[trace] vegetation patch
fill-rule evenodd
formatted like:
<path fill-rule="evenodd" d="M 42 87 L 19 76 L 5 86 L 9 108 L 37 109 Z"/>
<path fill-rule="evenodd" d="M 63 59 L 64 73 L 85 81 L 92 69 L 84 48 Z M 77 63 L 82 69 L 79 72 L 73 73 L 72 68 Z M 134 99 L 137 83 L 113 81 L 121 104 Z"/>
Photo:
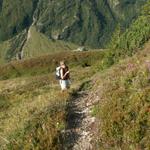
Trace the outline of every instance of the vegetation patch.
<path fill-rule="evenodd" d="M 103 58 L 104 54 L 104 52 L 98 51 L 91 51 L 87 52 L 62 52 L 54 54 L 48 55 L 21 61 L 17 61 L 11 62 L 5 65 L 1 66 L 0 67 L 1 72 L 0 73 L 0 79 L 2 80 L 6 79 L 19 77 L 24 76 L 33 76 L 51 73 L 55 71 L 56 66 L 59 65 L 59 61 L 64 60 L 66 60 L 69 66 L 71 67 L 82 66 L 84 62 L 84 64 L 89 64 L 90 66 L 94 65 L 97 61 Z"/>
<path fill-rule="evenodd" d="M 122 150 L 131 149 L 149 149 L 149 139 L 150 115 L 149 107 L 150 109 L 150 88 L 149 84 L 150 84 L 149 76 L 150 72 L 149 67 L 149 59 L 150 61 L 149 52 L 149 46 L 145 50 L 139 53 L 135 56 L 119 63 L 118 65 L 111 68 L 100 76 L 96 78 L 95 83 L 96 81 L 95 87 L 93 90 L 97 91 L 100 101 L 98 105 L 93 109 L 93 114 L 97 115 L 100 119 L 100 123 L 99 130 L 100 128 L 99 136 L 99 140 L 100 146 L 104 149 L 124 149 Z"/>
<path fill-rule="evenodd" d="M 120 59 L 124 59 L 125 57 L 132 56 L 143 47 L 144 44 L 149 40 L 150 36 L 150 25 L 149 27 L 150 21 L 150 1 L 148 0 L 141 10 L 141 13 L 137 19 L 133 20 L 132 24 L 130 25 L 128 29 L 124 30 L 126 31 L 122 33 L 120 26 L 117 27 L 116 30 L 108 47 L 111 49 L 106 56 L 104 62 L 102 66 L 104 65 L 104 68 L 119 61 Z"/>

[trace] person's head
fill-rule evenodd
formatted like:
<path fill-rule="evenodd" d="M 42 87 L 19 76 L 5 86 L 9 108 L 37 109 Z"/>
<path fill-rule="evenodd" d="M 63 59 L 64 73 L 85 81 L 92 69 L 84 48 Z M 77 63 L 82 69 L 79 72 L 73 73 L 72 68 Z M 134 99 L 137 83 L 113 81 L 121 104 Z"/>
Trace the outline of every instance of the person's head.
<path fill-rule="evenodd" d="M 60 65 L 63 69 L 64 67 L 65 69 L 66 65 L 65 61 L 60 61 Z"/>

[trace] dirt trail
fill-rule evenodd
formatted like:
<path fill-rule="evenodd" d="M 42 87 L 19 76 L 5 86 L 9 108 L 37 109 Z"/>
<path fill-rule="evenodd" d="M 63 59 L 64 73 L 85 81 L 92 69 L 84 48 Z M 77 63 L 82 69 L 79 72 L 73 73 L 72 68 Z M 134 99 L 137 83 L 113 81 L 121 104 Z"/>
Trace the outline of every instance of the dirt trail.
<path fill-rule="evenodd" d="M 94 118 L 91 114 L 91 111 L 93 106 L 96 101 L 96 98 L 93 103 L 91 100 L 91 96 L 89 92 L 90 91 L 79 91 L 79 92 L 73 95 L 73 99 L 70 102 L 67 109 L 67 114 L 68 112 L 67 119 L 67 129 L 62 131 L 61 135 L 62 147 L 61 149 L 66 150 L 95 150 L 96 141 L 96 135 L 98 131 L 98 126 L 97 128 L 98 122 L 95 117 Z"/>

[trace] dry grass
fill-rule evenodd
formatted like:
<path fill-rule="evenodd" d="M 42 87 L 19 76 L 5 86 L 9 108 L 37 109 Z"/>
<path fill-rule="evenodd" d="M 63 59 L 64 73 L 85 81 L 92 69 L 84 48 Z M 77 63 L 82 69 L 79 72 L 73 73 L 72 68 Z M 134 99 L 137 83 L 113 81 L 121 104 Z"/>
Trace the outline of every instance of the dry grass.
<path fill-rule="evenodd" d="M 70 93 L 61 93 L 57 82 L 53 73 L 50 73 L 45 75 L 23 76 L 17 78 L 0 81 L 0 144 L 2 149 L 52 149 L 50 148 L 57 149 L 59 146 L 59 131 L 65 128 L 65 112 L 67 101 L 70 97 Z M 86 79 L 86 78 L 90 78 L 94 73 L 91 67 L 83 67 L 82 65 L 78 65 L 75 67 L 71 68 L 71 73 L 73 86 L 70 92 L 74 91 L 82 83 L 80 82 Z M 15 64 L 18 68 L 22 67 L 26 68 L 28 66 L 25 62 L 20 65 L 19 63 Z M 39 61 L 41 60 L 35 59 L 38 61 L 32 66 L 30 66 L 29 70 L 38 64 L 40 66 L 37 62 L 43 63 Z M 81 56 L 75 56 L 79 59 Z M 83 56 L 79 52 L 79 55 Z"/>
<path fill-rule="evenodd" d="M 1 149 L 13 149 L 17 150 L 22 149 L 59 149 L 59 131 L 65 128 L 65 115 L 66 101 L 70 98 L 70 94 L 66 93 L 61 93 L 54 75 L 53 72 L 56 66 L 56 62 L 62 59 L 67 59 L 70 67 L 71 65 L 71 71 L 72 81 L 74 86 L 70 92 L 72 92 L 86 79 L 92 77 L 95 73 L 99 61 L 103 58 L 104 54 L 103 52 L 84 52 L 62 53 L 51 55 L 43 56 L 19 62 L 13 62 L 0 67 L 0 71 L 1 79 L 8 79 L 6 80 L 0 81 L 0 141 Z M 150 58 L 149 43 L 146 48 L 133 57 L 122 61 L 108 70 L 101 74 L 94 76 L 94 86 L 92 90 L 91 98 L 99 97 L 101 100 L 94 110 L 96 115 L 101 119 L 100 130 L 100 146 L 106 149 L 130 149 L 132 150 L 138 148 L 136 146 L 148 148 L 149 135 L 149 130 L 147 130 L 150 125 L 149 110 L 150 107 L 149 102 L 150 95 L 149 80 L 149 62 Z"/>
<path fill-rule="evenodd" d="M 37 58 L 27 59 L 29 60 L 15 61 L 10 63 L 2 66 L 0 66 L 0 79 L 2 80 L 6 79 L 19 77 L 24 76 L 32 76 L 50 73 L 54 71 L 57 64 L 60 60 L 66 60 L 71 67 L 80 66 L 92 65 L 97 61 L 102 59 L 104 55 L 104 52 L 98 51 L 91 51 L 87 52 L 62 52 L 54 54 L 43 56 Z"/>
<path fill-rule="evenodd" d="M 100 76 L 98 74 L 95 78 L 95 86 L 93 90 L 97 91 L 94 94 L 99 97 L 100 103 L 94 108 L 94 112 L 100 119 L 100 123 L 99 130 L 100 128 L 99 139 L 100 149 L 109 149 L 120 150 L 118 149 L 127 150 L 143 149 L 147 150 L 150 149 L 150 116 L 150 48 L 150 43 L 148 43 L 145 49 L 134 56 L 134 57 L 123 60 L 117 65 L 114 66 Z"/>
<path fill-rule="evenodd" d="M 16 146 L 18 146 L 17 141 L 14 141 L 18 139 L 18 137 L 13 135 L 19 131 L 17 130 L 21 130 L 19 136 L 20 137 L 21 132 L 25 132 L 24 134 L 29 131 L 23 131 L 26 130 L 26 125 L 29 121 L 32 125 L 32 121 L 35 116 L 40 117 L 36 114 L 41 114 L 41 119 L 44 124 L 45 119 L 42 118 L 44 115 L 47 116 L 48 114 L 50 118 L 46 118 L 50 120 L 56 119 L 56 121 L 52 121 L 49 128 L 52 129 L 50 134 L 49 137 L 52 141 L 56 134 L 57 129 L 55 124 L 59 121 L 60 117 L 63 122 L 63 115 L 61 115 L 60 114 L 60 108 L 61 110 L 61 114 L 63 114 L 63 111 L 65 108 L 66 101 L 68 96 L 66 95 L 61 95 L 61 100 L 60 97 L 60 91 L 57 85 L 51 84 L 49 78 L 46 76 L 43 77 L 40 77 L 32 79 L 21 79 L 17 80 L 17 79 L 6 81 L 4 81 L 0 82 L 1 92 L 1 98 L 5 98 L 5 102 L 2 107 L 0 113 L 0 126 L 1 136 L 0 141 L 1 145 L 6 145 L 4 144 L 11 143 L 10 146 L 14 147 L 15 143 L 13 142 L 16 142 Z M 45 111 L 45 113 L 49 111 L 49 109 L 53 109 L 54 107 L 59 108 L 58 111 L 56 108 L 54 111 L 52 117 L 50 112 L 46 115 L 41 113 Z M 29 146 L 33 141 L 29 144 L 28 142 Z M 56 115 L 55 118 L 53 115 Z M 14 138 L 9 138 L 12 137 Z"/>

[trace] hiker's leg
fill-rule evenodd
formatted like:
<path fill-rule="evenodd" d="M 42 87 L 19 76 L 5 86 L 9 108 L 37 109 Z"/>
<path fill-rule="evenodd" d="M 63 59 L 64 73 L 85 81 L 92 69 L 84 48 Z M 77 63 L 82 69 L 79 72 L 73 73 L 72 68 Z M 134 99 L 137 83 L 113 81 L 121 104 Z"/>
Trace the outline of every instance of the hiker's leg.
<path fill-rule="evenodd" d="M 60 84 L 61 86 L 61 90 L 63 91 L 67 90 L 66 85 L 66 81 L 65 80 L 61 80 Z"/>
<path fill-rule="evenodd" d="M 63 91 L 63 81 L 61 80 L 59 80 L 61 90 Z"/>

